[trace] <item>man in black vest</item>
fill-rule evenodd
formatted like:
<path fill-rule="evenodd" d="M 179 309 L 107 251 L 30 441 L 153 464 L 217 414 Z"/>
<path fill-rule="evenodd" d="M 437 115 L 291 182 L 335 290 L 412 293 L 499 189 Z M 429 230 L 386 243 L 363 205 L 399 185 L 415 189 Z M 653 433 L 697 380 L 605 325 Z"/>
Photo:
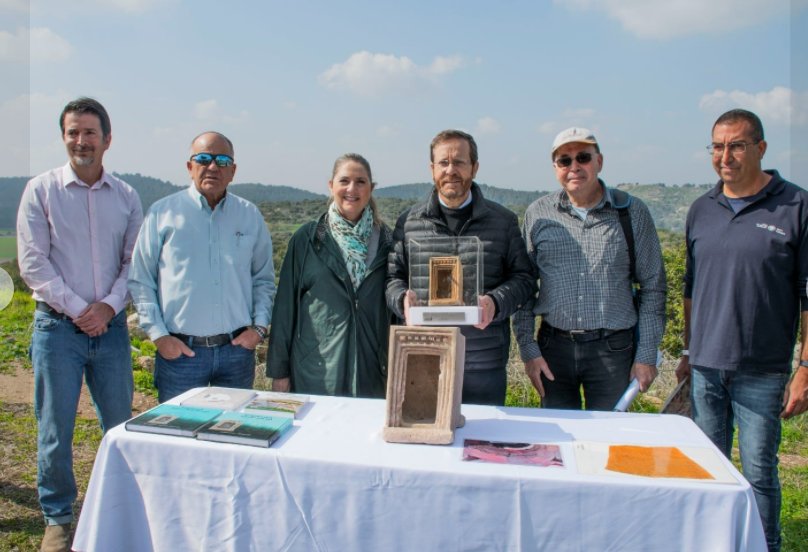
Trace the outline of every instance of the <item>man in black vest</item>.
<path fill-rule="evenodd" d="M 656 377 L 657 349 L 664 331 L 666 286 L 664 267 L 657 233 L 647 207 L 639 200 L 620 191 L 608 188 L 598 176 L 603 167 L 603 158 L 596 137 L 587 129 L 573 127 L 560 133 L 554 141 L 551 152 L 555 174 L 563 189 L 537 199 L 526 211 L 523 232 L 530 258 L 538 267 L 540 283 L 538 296 L 513 317 L 521 356 L 530 379 L 542 398 L 542 407 L 580 410 L 582 387 L 586 410 L 612 410 L 632 379 L 637 378 L 641 391 L 646 391 Z M 535 316 L 542 316 L 541 329 L 534 339 Z M 639 284 L 636 308 L 632 288 L 633 280 Z M 621 223 L 621 211 L 628 216 L 628 224 Z"/>
<path fill-rule="evenodd" d="M 393 236 L 394 247 L 390 254 L 386 295 L 388 306 L 399 318 L 406 319 L 410 304 L 415 300 L 414 292 L 408 289 L 410 259 L 407 255 L 407 242 L 412 239 L 458 236 L 477 236 L 483 244 L 483 289 L 479 290 L 480 323 L 475 326 L 461 326 L 466 342 L 465 367 L 462 402 L 467 403 L 504 405 L 507 382 L 506 366 L 509 354 L 510 336 L 509 317 L 535 294 L 535 272 L 528 258 L 515 214 L 498 204 L 484 198 L 479 187 L 473 180 L 479 168 L 476 143 L 471 135 L 458 130 L 446 130 L 435 136 L 430 147 L 431 170 L 435 187 L 426 202 L 415 205 L 399 217 Z"/>

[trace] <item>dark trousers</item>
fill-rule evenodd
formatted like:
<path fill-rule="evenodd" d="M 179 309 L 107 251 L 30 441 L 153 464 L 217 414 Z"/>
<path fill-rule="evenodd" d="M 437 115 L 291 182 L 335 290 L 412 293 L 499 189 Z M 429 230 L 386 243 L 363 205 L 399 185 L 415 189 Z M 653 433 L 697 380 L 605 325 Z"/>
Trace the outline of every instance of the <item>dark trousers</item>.
<path fill-rule="evenodd" d="M 538 340 L 543 356 L 555 378 L 553 382 L 542 376 L 545 395 L 542 400 L 542 407 L 562 409 L 582 409 L 581 392 L 582 386 L 586 410 L 612 410 L 628 385 L 634 354 L 634 342 L 633 329 L 620 330 L 599 339 L 588 341 L 578 341 L 572 338 L 557 334 L 543 326 L 539 333 Z"/>
<path fill-rule="evenodd" d="M 462 395 L 462 403 L 467 404 L 481 404 L 499 406 L 503 406 L 505 403 L 507 383 L 507 372 L 504 367 L 487 370 L 470 370 L 464 372 L 464 376 Z"/>

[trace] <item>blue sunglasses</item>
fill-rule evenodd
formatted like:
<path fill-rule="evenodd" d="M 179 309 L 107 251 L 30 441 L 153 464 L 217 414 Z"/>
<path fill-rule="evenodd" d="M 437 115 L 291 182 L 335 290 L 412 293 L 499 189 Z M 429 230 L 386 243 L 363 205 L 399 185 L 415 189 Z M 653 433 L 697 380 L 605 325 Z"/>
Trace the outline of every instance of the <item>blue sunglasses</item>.
<path fill-rule="evenodd" d="M 209 166 L 212 161 L 219 167 L 229 167 L 234 164 L 234 160 L 230 155 L 220 154 L 215 155 L 208 153 L 198 153 L 190 157 L 190 160 L 197 164 L 205 166 Z"/>

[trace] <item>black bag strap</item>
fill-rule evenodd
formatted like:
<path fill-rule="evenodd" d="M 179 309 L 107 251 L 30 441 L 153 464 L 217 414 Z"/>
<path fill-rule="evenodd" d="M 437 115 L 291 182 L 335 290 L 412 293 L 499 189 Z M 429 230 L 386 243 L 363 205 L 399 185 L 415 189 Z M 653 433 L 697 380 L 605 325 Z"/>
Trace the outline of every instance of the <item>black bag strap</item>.
<path fill-rule="evenodd" d="M 628 246 L 630 269 L 630 275 L 632 284 L 637 284 L 638 280 L 636 276 L 636 261 L 634 237 L 629 208 L 632 198 L 630 194 L 621 190 L 611 189 L 613 203 L 618 212 L 620 225 L 625 239 Z"/>

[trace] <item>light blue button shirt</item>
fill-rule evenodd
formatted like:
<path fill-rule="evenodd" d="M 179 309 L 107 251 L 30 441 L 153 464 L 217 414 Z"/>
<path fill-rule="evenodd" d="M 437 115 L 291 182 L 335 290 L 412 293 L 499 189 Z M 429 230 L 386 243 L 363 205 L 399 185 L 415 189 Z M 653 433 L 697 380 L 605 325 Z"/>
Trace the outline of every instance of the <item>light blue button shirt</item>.
<path fill-rule="evenodd" d="M 153 341 L 170 333 L 205 336 L 227 333 L 253 324 L 265 327 L 270 324 L 275 285 L 271 236 L 256 205 L 228 192 L 212 211 L 205 199 L 191 183 L 188 189 L 163 198 L 151 206 L 142 226 L 135 246 L 128 282 L 128 287 L 139 315 L 140 325 Z"/>

